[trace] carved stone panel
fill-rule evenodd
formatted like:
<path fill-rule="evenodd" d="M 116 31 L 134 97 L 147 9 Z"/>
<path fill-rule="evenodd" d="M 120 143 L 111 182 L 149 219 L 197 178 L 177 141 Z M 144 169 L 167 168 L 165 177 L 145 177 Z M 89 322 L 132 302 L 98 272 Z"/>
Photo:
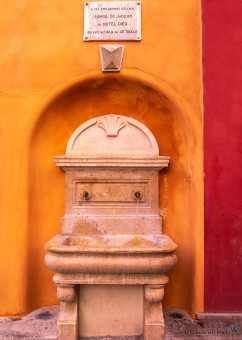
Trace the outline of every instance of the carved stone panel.
<path fill-rule="evenodd" d="M 98 117 L 89 120 L 80 126 L 72 135 L 68 143 L 66 153 L 68 155 L 82 156 L 87 155 L 95 155 L 95 157 L 107 155 L 108 156 L 123 155 L 127 156 L 128 155 L 139 156 L 159 155 L 159 151 L 157 143 L 153 135 L 148 128 L 136 120 L 131 118 L 113 114 Z"/>
<path fill-rule="evenodd" d="M 87 205 L 106 204 L 118 205 L 131 204 L 136 204 L 138 199 L 139 204 L 146 202 L 146 193 L 149 184 L 147 180 L 147 182 L 128 180 L 108 180 L 101 180 L 87 181 L 80 181 L 75 184 L 76 188 L 75 192 L 76 196 L 75 204 L 89 206 Z M 85 199 L 84 193 L 88 193 L 87 199 Z"/>

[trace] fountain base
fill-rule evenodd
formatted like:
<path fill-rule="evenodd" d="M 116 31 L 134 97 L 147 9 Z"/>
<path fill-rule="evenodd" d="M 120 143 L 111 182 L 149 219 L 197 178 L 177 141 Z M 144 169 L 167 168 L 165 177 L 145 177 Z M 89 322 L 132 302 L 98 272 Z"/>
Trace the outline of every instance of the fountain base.
<path fill-rule="evenodd" d="M 76 236 L 59 234 L 47 243 L 46 248 L 48 252 L 46 256 L 46 264 L 51 270 L 55 271 L 54 281 L 57 286 L 57 294 L 60 301 L 60 312 L 57 329 L 58 339 L 77 340 L 79 335 L 78 314 L 80 307 L 79 291 L 82 285 L 136 285 L 144 286 L 144 296 L 143 309 L 144 319 L 143 332 L 145 340 L 159 340 L 163 337 L 164 331 L 164 323 L 162 309 L 162 301 L 164 293 L 164 286 L 168 281 L 168 277 L 164 274 L 176 265 L 176 256 L 174 252 L 176 245 L 167 235 L 124 235 L 86 236 L 82 235 Z"/>

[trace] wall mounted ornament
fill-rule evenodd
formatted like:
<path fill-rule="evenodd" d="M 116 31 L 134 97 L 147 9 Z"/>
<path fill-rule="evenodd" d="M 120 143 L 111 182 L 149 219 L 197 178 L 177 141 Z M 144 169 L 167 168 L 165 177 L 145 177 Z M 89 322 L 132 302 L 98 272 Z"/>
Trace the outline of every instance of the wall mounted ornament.
<path fill-rule="evenodd" d="M 126 124 L 122 119 L 120 116 L 115 115 L 111 114 L 112 115 L 104 116 L 102 120 L 102 121 L 97 125 L 102 128 L 106 131 L 108 137 L 116 137 L 118 134 L 119 130 L 125 127 L 126 125 Z"/>
<path fill-rule="evenodd" d="M 113 45 L 100 45 L 99 44 L 102 69 L 103 72 L 120 72 L 121 68 L 122 60 L 125 46 L 123 45 L 115 45 L 111 44 Z"/>

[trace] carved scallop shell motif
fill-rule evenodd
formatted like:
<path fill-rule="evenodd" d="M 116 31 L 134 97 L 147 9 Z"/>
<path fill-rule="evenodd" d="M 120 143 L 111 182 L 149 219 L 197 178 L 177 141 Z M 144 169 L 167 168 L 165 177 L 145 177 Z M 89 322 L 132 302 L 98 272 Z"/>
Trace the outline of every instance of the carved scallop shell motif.
<path fill-rule="evenodd" d="M 108 137 L 115 137 L 117 136 L 120 129 L 125 127 L 126 125 L 126 124 L 123 119 L 119 116 L 111 114 L 112 115 L 104 116 L 102 120 L 98 125 L 99 127 L 103 128 L 106 132 Z"/>

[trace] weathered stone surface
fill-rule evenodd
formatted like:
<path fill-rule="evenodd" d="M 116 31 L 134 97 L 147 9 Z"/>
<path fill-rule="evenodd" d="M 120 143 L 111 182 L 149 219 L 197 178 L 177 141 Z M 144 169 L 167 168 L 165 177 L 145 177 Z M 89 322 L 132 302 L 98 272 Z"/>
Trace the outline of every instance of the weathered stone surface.
<path fill-rule="evenodd" d="M 157 143 L 153 135 L 145 126 L 134 119 L 122 116 L 110 115 L 94 118 L 81 125 L 72 135 L 67 145 L 66 156 L 55 157 L 56 162 L 66 173 L 66 196 L 65 215 L 62 220 L 62 234 L 58 234 L 47 243 L 46 266 L 57 273 L 54 278 L 61 306 L 57 332 L 59 340 L 67 339 L 74 340 L 81 336 L 105 336 L 108 331 L 114 335 L 138 335 L 143 330 L 145 340 L 157 340 L 162 338 L 164 333 L 164 324 L 162 306 L 164 287 L 168 280 L 165 274 L 175 266 L 177 259 L 174 252 L 178 246 L 166 235 L 162 234 L 162 221 L 158 212 L 158 172 L 163 168 L 168 166 L 169 157 L 160 156 Z M 137 299 L 134 315 L 141 315 L 142 308 L 137 306 L 144 304 L 144 325 L 141 318 L 134 318 L 130 325 L 124 316 L 124 308 L 119 309 L 120 305 L 130 305 L 129 293 L 124 293 L 129 285 L 144 286 L 144 292 Z M 90 311 L 84 302 L 87 298 L 84 287 L 76 289 L 74 285 L 94 285 L 88 290 L 95 291 L 92 302 L 100 306 L 97 313 L 90 317 Z M 108 310 L 104 308 L 105 302 L 98 301 L 98 289 L 104 297 L 108 295 Z M 109 289 L 107 285 L 112 285 L 113 297 L 114 301 L 109 300 Z M 132 288 L 140 291 L 141 287 Z M 80 311 L 80 318 L 76 317 Z M 113 313 L 109 308 L 114 308 Z"/>
<path fill-rule="evenodd" d="M 108 253 L 95 254 L 87 253 L 83 254 L 82 252 L 78 253 L 77 252 L 73 253 L 69 252 L 68 254 L 64 254 L 54 253 L 46 255 L 46 263 L 49 268 L 54 271 L 64 273 L 111 273 L 121 273 L 119 274 L 139 273 L 162 274 L 172 269 L 176 263 L 176 255 L 174 254 L 144 254 L 133 254 L 128 252 L 122 255 L 118 254 L 106 254 Z"/>
<path fill-rule="evenodd" d="M 77 235 L 73 236 L 71 235 L 57 234 L 46 244 L 46 248 L 49 252 L 58 253 L 87 253 L 90 255 L 100 253 L 117 255 L 136 254 L 148 256 L 153 256 L 160 253 L 164 255 L 177 249 L 177 245 L 166 235 L 121 235 Z"/>
<path fill-rule="evenodd" d="M 163 285 L 167 284 L 169 280 L 167 275 L 163 274 L 116 274 L 112 273 L 107 274 L 103 273 L 102 275 L 93 273 L 92 274 L 74 273 L 57 273 L 54 277 L 53 281 L 57 284 L 68 284 L 72 285 L 75 284 L 79 284 L 114 285 Z"/>

